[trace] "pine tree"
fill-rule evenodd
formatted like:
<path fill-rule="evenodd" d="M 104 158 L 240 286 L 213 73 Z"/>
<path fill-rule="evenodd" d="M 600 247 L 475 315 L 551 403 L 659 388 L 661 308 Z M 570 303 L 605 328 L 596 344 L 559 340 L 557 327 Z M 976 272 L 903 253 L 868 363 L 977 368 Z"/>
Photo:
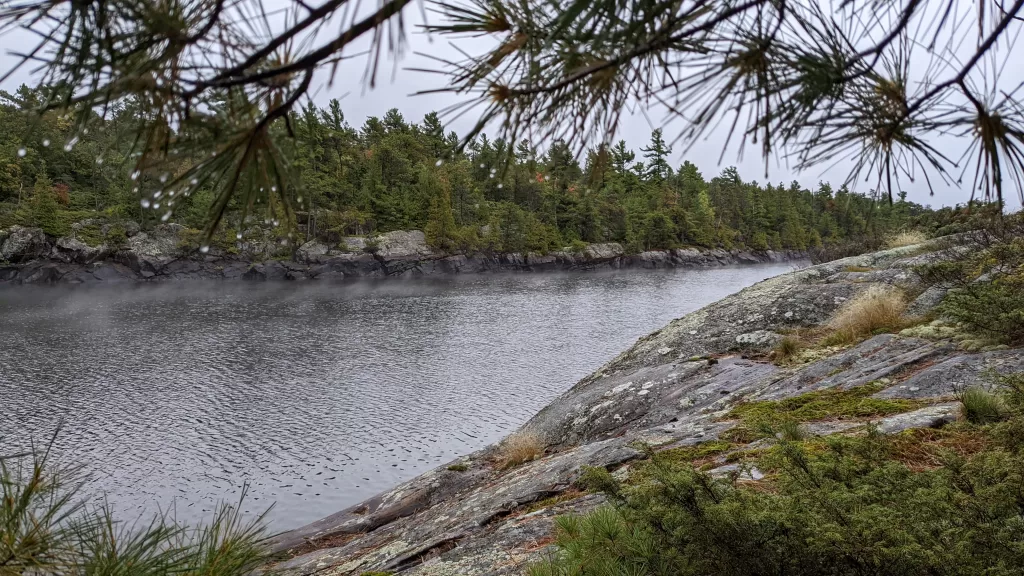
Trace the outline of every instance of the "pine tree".
<path fill-rule="evenodd" d="M 710 200 L 710 198 L 706 190 L 702 190 L 697 196 L 693 209 L 691 217 L 691 224 L 692 228 L 688 231 L 688 235 L 696 244 L 710 247 L 716 243 L 717 237 L 715 218 L 715 212 Z"/>
<path fill-rule="evenodd" d="M 655 129 L 652 134 L 650 146 L 641 148 L 643 155 L 647 160 L 645 165 L 644 176 L 648 179 L 655 182 L 661 182 L 667 179 L 671 175 L 672 170 L 667 160 L 672 151 L 671 147 L 666 144 L 663 138 L 661 129 Z"/>
<path fill-rule="evenodd" d="M 626 144 L 624 140 L 620 140 L 612 149 L 612 165 L 616 173 L 620 174 L 624 174 L 629 170 L 631 165 L 635 159 L 635 152 L 626 148 Z"/>

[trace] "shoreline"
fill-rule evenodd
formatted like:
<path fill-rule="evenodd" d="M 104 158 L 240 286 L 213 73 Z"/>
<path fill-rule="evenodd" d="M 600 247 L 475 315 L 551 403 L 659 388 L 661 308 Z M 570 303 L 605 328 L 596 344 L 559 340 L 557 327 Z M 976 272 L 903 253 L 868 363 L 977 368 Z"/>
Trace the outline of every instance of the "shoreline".
<path fill-rule="evenodd" d="M 365 239 L 349 238 L 345 244 L 356 250 L 336 251 L 317 241 L 306 242 L 288 257 L 267 257 L 274 252 L 266 243 L 238 242 L 236 246 L 213 246 L 205 255 L 196 251 L 181 253 L 180 227 L 162 225 L 149 232 L 136 232 L 120 249 L 110 249 L 104 245 L 93 247 L 71 236 L 52 240 L 39 229 L 15 227 L 0 234 L 0 284 L 87 284 L 121 282 L 145 283 L 202 279 L 255 281 L 372 278 L 394 278 L 511 272 L 556 272 L 631 269 L 702 268 L 742 264 L 753 264 L 807 260 L 807 253 L 800 251 L 761 251 L 685 248 L 628 254 L 618 243 L 591 244 L 579 251 L 566 250 L 548 253 L 468 254 L 438 252 L 429 247 L 421 231 L 398 231 L 379 235 L 379 244 L 372 247 L 365 246 Z"/>

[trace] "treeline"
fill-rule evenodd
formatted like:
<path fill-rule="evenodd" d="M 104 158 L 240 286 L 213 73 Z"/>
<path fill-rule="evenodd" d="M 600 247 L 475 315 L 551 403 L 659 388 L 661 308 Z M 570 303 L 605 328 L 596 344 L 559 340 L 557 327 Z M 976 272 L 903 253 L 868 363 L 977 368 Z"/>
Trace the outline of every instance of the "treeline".
<path fill-rule="evenodd" d="M 824 183 L 811 190 L 795 182 L 788 185 L 744 181 L 733 167 L 708 180 L 690 161 L 675 168 L 670 162 L 672 150 L 658 129 L 638 152 L 623 143 L 591 150 L 578 160 L 567 143 L 559 141 L 542 153 L 526 141 L 513 143 L 481 137 L 460 153 L 455 132 L 446 133 L 436 113 L 427 114 L 420 123 L 411 123 L 394 108 L 381 118 L 371 117 L 358 130 L 347 123 L 337 99 L 324 109 L 308 104 L 291 122 L 297 137 L 290 152 L 304 188 L 299 220 L 289 224 L 296 235 L 335 243 L 349 235 L 365 235 L 399 229 L 423 229 L 434 246 L 450 250 L 545 251 L 595 242 L 620 242 L 635 251 L 686 246 L 763 249 L 806 249 L 883 236 L 897 229 L 918 228 L 933 231 L 962 219 L 961 209 L 932 210 L 907 200 L 905 192 L 892 205 Z M 163 213 L 143 209 L 132 173 L 131 146 L 137 130 L 136 112 L 129 104 L 113 110 L 90 131 L 74 137 L 71 121 L 54 113 L 38 119 L 28 112 L 39 104 L 40 95 L 23 86 L 16 94 L 0 93 L 0 227 L 14 223 L 44 225 L 57 235 L 73 220 L 97 216 L 138 220 L 145 226 L 159 221 Z M 187 198 L 177 198 L 172 220 L 193 228 L 203 227 L 215 191 L 200 189 Z M 181 161 L 181 172 L 190 164 L 186 155 Z"/>

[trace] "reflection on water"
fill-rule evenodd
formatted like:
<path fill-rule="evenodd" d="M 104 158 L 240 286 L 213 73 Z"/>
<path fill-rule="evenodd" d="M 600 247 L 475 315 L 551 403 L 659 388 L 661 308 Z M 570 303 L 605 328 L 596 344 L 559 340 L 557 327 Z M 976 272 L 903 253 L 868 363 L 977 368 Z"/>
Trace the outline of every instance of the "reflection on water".
<path fill-rule="evenodd" d="M 256 511 L 278 502 L 270 517 L 275 529 L 295 527 L 355 503 L 412 476 L 501 438 L 564 390 L 648 332 L 685 313 L 757 281 L 788 270 L 791 265 L 766 265 L 709 270 L 650 271 L 609 274 L 475 276 L 438 280 L 295 284 L 201 283 L 97 287 L 9 287 L 0 292 L 0 453 L 32 439 L 45 440 L 62 420 L 56 454 L 86 465 L 111 502 L 128 513 L 174 508 L 177 518 L 194 522 L 220 500 L 237 498 L 242 483 L 250 483 L 249 507 Z"/>

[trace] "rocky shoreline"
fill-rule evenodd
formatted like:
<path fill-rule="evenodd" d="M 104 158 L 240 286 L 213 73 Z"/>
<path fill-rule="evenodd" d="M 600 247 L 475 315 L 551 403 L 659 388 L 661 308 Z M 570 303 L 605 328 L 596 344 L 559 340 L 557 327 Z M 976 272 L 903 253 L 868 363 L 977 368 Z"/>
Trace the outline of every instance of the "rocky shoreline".
<path fill-rule="evenodd" d="M 915 265 L 956 256 L 955 249 L 932 246 L 905 247 L 813 266 L 766 280 L 677 320 L 651 334 L 560 396 L 517 431 L 541 439 L 544 449 L 536 458 L 511 467 L 501 465 L 499 446 L 485 448 L 422 475 L 355 506 L 273 539 L 272 546 L 281 559 L 271 569 L 284 576 L 391 574 L 426 576 L 518 574 L 550 552 L 555 516 L 588 512 L 606 501 L 603 495 L 581 490 L 575 485 L 585 467 L 603 467 L 624 479 L 645 456 L 638 443 L 660 450 L 693 446 L 727 437 L 725 433 L 743 424 L 727 416 L 741 401 L 785 399 L 825 389 L 848 390 L 865 385 L 874 399 L 906 399 L 914 409 L 876 419 L 834 418 L 804 423 L 805 434 L 827 436 L 873 423 L 881 433 L 892 434 L 915 428 L 940 427 L 960 417 L 953 391 L 984 383 L 989 374 L 1024 371 L 1024 348 L 969 352 L 947 338 L 882 333 L 852 346 L 823 348 L 801 361 L 780 364 L 767 361 L 767 353 L 786 331 L 822 327 L 845 302 L 871 287 L 896 287 L 913 298 L 912 314 L 927 315 L 943 297 L 942 289 L 924 287 L 913 270 Z M 729 449 L 707 465 L 712 475 L 742 475 L 748 481 L 758 481 L 757 471 L 740 468 L 729 456 L 763 448 L 763 444 L 732 440 Z"/>
<path fill-rule="evenodd" d="M 0 283 L 26 284 L 55 283 L 142 282 L 201 279 L 288 280 L 404 277 L 428 275 L 641 268 L 709 267 L 806 259 L 806 254 L 798 251 L 751 251 L 689 248 L 628 254 L 618 243 L 593 244 L 580 251 L 559 251 L 546 254 L 453 254 L 438 252 L 428 246 L 421 230 L 388 232 L 370 240 L 360 237 L 345 238 L 339 244 L 343 251 L 313 240 L 284 255 L 280 244 L 268 230 L 253 229 L 235 243 L 210 246 L 205 253 L 188 245 L 187 230 L 174 224 L 162 224 L 144 232 L 130 225 L 116 247 L 110 242 L 91 245 L 75 234 L 54 239 L 40 229 L 16 226 L 0 232 Z"/>

